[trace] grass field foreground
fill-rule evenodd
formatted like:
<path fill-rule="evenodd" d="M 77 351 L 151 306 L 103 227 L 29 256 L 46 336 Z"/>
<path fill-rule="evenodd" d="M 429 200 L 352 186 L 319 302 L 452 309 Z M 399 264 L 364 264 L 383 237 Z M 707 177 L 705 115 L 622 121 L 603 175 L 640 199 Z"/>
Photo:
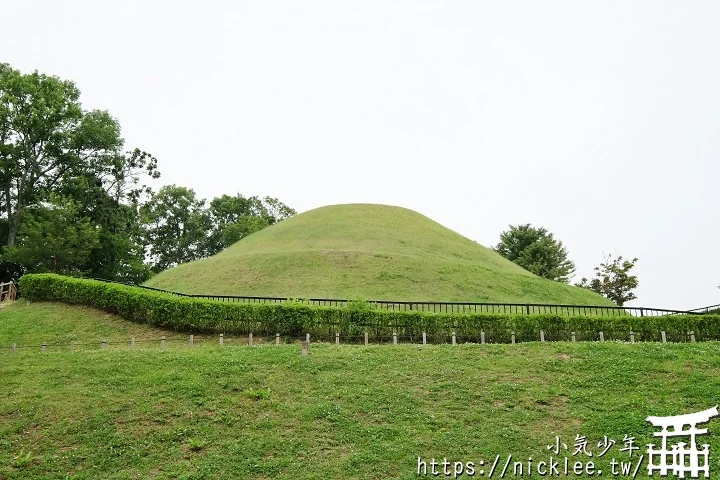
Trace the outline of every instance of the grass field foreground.
<path fill-rule="evenodd" d="M 301 357 L 298 345 L 245 347 L 235 346 L 117 349 L 69 352 L 65 350 L 0 352 L 0 479 L 53 478 L 84 478 L 417 479 L 417 457 L 480 462 L 511 454 L 516 458 L 546 458 L 557 435 L 571 450 L 577 434 L 587 437 L 592 452 L 605 435 L 619 443 L 606 457 L 594 460 L 609 473 L 611 456 L 628 462 L 628 453 L 619 452 L 625 434 L 634 436 L 636 445 L 644 449 L 654 430 L 644 419 L 649 415 L 673 415 L 703 410 L 717 404 L 720 397 L 720 343 L 712 342 L 692 344 L 638 344 L 585 342 L 505 345 L 373 346 L 313 345 L 310 357 Z M 92 310 L 76 316 L 78 328 L 58 326 L 58 335 L 139 335 L 141 326 L 114 325 L 117 319 L 92 317 Z M 7 340 L 22 318 L 8 308 L 0 312 L 0 335 Z M 716 450 L 720 448 L 720 428 L 715 420 L 705 440 Z M 720 463 L 717 455 L 711 456 L 711 477 L 718 478 Z M 33 304 L 26 311 L 57 308 L 51 304 Z M 66 312 L 55 317 L 57 321 L 74 316 Z"/>

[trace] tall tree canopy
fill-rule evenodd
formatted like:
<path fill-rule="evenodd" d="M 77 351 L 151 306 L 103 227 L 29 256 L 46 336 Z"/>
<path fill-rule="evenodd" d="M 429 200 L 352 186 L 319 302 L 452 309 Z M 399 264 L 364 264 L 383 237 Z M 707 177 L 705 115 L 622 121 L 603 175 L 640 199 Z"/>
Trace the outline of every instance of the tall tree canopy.
<path fill-rule="evenodd" d="M 575 270 L 574 262 L 568 259 L 568 253 L 562 242 L 554 238 L 553 234 L 543 227 L 536 228 L 528 224 L 516 226 L 510 225 L 509 230 L 504 232 L 500 235 L 500 241 L 494 249 L 501 255 L 531 272 L 541 277 L 556 281 L 567 283 Z"/>
<path fill-rule="evenodd" d="M 72 199 L 78 195 L 86 197 L 89 190 L 93 198 L 77 199 L 79 205 L 72 207 L 77 214 L 87 218 L 94 228 L 103 230 L 102 239 L 87 259 L 91 264 L 101 251 L 115 256 L 115 261 L 110 261 L 103 275 L 111 279 L 134 277 L 142 268 L 142 251 L 130 248 L 130 259 L 126 247 L 133 243 L 127 225 L 118 225 L 115 217 L 121 212 L 126 217 L 132 214 L 132 208 L 144 193 L 149 193 L 149 187 L 140 183 L 143 177 L 155 178 L 159 177 L 156 158 L 138 149 L 126 152 L 118 121 L 105 110 L 84 111 L 79 100 L 80 92 L 73 82 L 38 73 L 23 74 L 6 64 L 0 64 L 0 199 L 1 246 L 3 260 L 18 262 L 31 269 L 38 264 L 29 257 L 29 245 L 17 245 L 24 223 L 32 220 L 35 229 L 41 219 L 69 211 L 67 194 Z M 78 268 L 78 272 L 92 274 L 98 270 L 87 265 Z M 26 232 L 22 241 L 29 242 L 34 237 Z M 108 245 L 115 245 L 114 252 L 107 252 Z M 89 202 L 97 202 L 101 196 L 101 207 Z M 85 216 L 92 209 L 96 215 Z M 100 208 L 104 209 L 104 215 L 97 214 Z M 132 222 L 138 224 L 136 217 Z"/>

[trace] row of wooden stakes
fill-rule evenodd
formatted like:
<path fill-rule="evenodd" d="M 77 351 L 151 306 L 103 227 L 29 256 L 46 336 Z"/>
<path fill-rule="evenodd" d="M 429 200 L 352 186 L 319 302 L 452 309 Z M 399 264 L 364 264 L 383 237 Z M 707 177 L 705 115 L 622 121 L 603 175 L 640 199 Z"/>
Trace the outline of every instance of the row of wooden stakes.
<path fill-rule="evenodd" d="M 309 332 L 301 343 L 303 355 L 307 355 L 309 351 L 310 341 L 311 340 Z M 451 339 L 451 345 L 457 345 L 457 337 L 456 332 L 452 332 Z M 161 336 L 160 343 L 161 350 L 165 350 L 166 336 Z M 220 334 L 218 338 L 219 345 L 223 347 L 225 339 L 224 334 Z M 281 335 L 276 332 L 275 339 L 275 345 L 280 345 L 281 341 Z M 694 331 L 689 331 L 688 335 L 691 342 L 696 342 Z M 189 335 L 189 346 L 195 346 L 195 339 L 194 335 Z M 631 331 L 629 333 L 630 343 L 635 343 L 635 332 Z M 427 345 L 427 333 L 423 331 L 422 338 L 422 345 Z M 248 334 L 248 346 L 253 346 L 253 333 Z M 662 343 L 667 343 L 667 339 L 666 332 L 662 330 L 661 335 Z M 47 342 L 43 342 L 40 347 L 42 353 L 45 353 L 48 346 Z M 340 333 L 336 331 L 335 338 L 335 344 L 340 345 Z M 369 346 L 369 335 L 365 331 L 364 338 L 364 344 Z M 511 332 L 511 344 L 516 344 L 516 336 L 515 332 Z M 545 332 L 540 329 L 540 341 L 545 343 Z M 132 337 L 130 341 L 130 348 L 134 348 L 136 344 L 136 338 Z M 601 330 L 599 333 L 599 342 L 605 342 L 604 334 Z M 103 350 L 107 347 L 108 343 L 106 340 L 102 340 L 100 345 Z M 481 344 L 485 344 L 485 332 L 481 330 Z M 398 344 L 398 336 L 395 332 L 393 335 L 393 344 Z M 575 332 L 571 332 L 571 342 L 577 341 Z M 11 349 L 11 353 L 15 353 L 17 349 L 17 344 L 12 344 Z M 70 351 L 75 351 L 75 342 L 70 342 Z"/>

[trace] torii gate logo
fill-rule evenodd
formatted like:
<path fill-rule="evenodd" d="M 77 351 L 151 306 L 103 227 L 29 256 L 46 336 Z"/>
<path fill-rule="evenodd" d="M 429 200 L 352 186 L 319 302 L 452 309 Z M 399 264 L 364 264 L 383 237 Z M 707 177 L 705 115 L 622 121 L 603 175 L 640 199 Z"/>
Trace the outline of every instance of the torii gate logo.
<path fill-rule="evenodd" d="M 661 427 L 662 431 L 653 433 L 655 437 L 661 437 L 661 448 L 656 450 L 654 444 L 648 444 L 648 473 L 651 477 L 655 471 L 662 476 L 666 476 L 670 473 L 679 478 L 685 478 L 685 474 L 689 473 L 692 478 L 698 478 L 701 472 L 707 478 L 709 474 L 709 456 L 710 444 L 705 444 L 699 449 L 696 443 L 696 436 L 706 434 L 708 429 L 698 429 L 696 425 L 708 422 L 712 418 L 718 415 L 718 406 L 702 411 L 683 415 L 663 417 L 649 416 L 646 420 L 656 427 Z M 689 442 L 679 442 L 673 445 L 668 449 L 668 437 L 689 437 Z M 655 459 L 659 459 L 659 463 L 654 463 Z M 684 430 L 685 425 L 690 427 Z"/>

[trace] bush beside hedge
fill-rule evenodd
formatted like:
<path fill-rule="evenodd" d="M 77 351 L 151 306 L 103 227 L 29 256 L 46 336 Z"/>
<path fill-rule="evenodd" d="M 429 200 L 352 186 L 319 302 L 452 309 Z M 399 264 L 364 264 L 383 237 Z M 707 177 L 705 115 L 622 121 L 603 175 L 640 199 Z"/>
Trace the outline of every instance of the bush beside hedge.
<path fill-rule="evenodd" d="M 539 330 L 544 330 L 547 340 L 570 340 L 570 332 L 575 332 L 578 340 L 595 340 L 602 330 L 606 340 L 618 339 L 627 340 L 632 329 L 637 340 L 660 340 L 660 331 L 665 331 L 669 341 L 685 341 L 688 331 L 694 331 L 698 340 L 720 340 L 720 315 L 680 315 L 656 317 L 612 316 L 564 316 L 553 314 L 526 315 L 493 313 L 471 314 L 450 314 L 413 311 L 390 311 L 367 308 L 347 308 L 317 307 L 295 302 L 279 304 L 241 303 L 226 303 L 178 296 L 119 284 L 47 274 L 27 274 L 18 281 L 23 298 L 34 301 L 52 301 L 89 306 L 119 315 L 126 320 L 178 331 L 214 333 L 244 334 L 298 336 L 308 333 L 314 336 L 332 336 L 337 330 L 344 336 L 360 336 L 367 332 L 373 337 L 390 337 L 395 331 L 402 337 L 420 338 L 424 331 L 432 338 L 448 338 L 452 331 L 457 332 L 459 341 L 478 341 L 482 330 L 488 342 L 508 343 L 514 330 L 517 341 L 538 340 Z"/>

